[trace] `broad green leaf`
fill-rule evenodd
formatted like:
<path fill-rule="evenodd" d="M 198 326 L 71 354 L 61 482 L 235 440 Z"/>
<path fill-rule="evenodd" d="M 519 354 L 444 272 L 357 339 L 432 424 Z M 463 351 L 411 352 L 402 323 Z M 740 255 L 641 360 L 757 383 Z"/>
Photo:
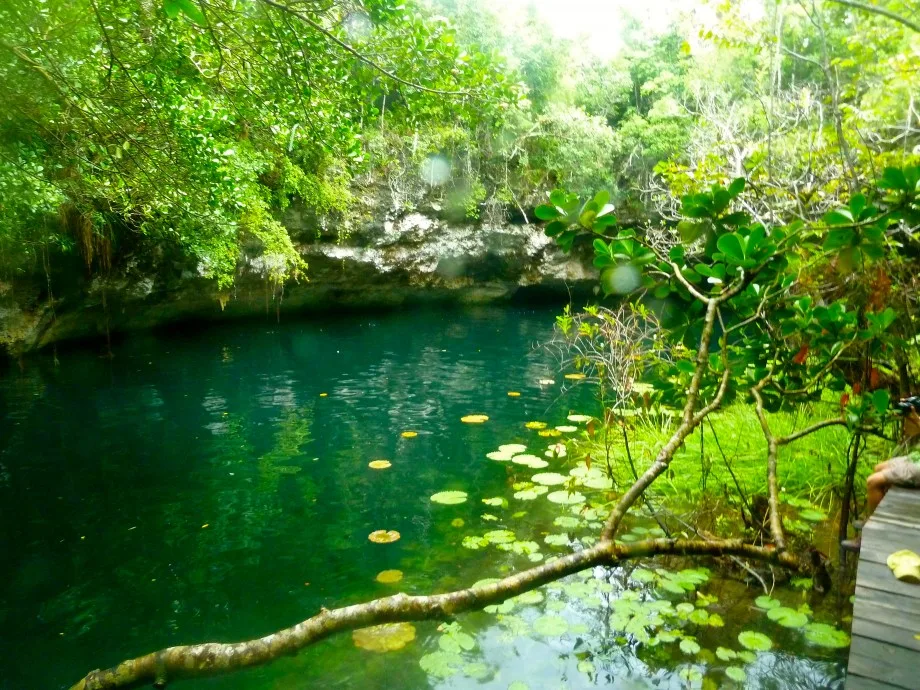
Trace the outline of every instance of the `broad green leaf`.
<path fill-rule="evenodd" d="M 741 645 L 747 649 L 753 651 L 767 651 L 772 648 L 773 644 L 769 637 L 761 633 L 754 631 L 743 631 L 738 636 L 738 640 Z"/>

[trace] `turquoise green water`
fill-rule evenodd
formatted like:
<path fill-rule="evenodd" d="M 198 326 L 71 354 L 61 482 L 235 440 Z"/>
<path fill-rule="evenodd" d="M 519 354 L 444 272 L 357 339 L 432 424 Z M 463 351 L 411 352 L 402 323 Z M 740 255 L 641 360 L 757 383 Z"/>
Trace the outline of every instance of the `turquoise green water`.
<path fill-rule="evenodd" d="M 88 348 L 61 352 L 59 367 L 40 357 L 0 378 L 0 689 L 66 688 L 88 671 L 165 646 L 202 641 L 247 639 L 290 625 L 318 611 L 399 591 L 418 593 L 444 591 L 528 566 L 534 560 L 564 553 L 596 533 L 596 516 L 546 500 L 547 494 L 515 498 L 515 484 L 538 472 L 569 472 L 568 459 L 548 458 L 545 470 L 485 458 L 502 443 L 521 443 L 540 459 L 554 441 L 523 426 L 530 419 L 561 426 L 570 412 L 593 412 L 590 391 L 583 387 L 565 395 L 553 357 L 538 346 L 550 333 L 554 310 L 492 309 L 429 311 L 268 325 L 248 323 L 188 333 L 136 335 L 117 345 L 113 361 Z M 661 641 L 623 630 L 617 602 L 627 586 L 649 601 L 655 588 L 620 568 L 591 572 L 494 612 L 465 615 L 456 621 L 468 638 L 439 632 L 437 623 L 418 624 L 413 642 L 384 655 L 357 648 L 346 634 L 269 666 L 222 678 L 174 686 L 248 690 L 308 688 L 523 688 L 544 688 L 732 686 L 724 670 L 737 665 L 748 678 L 737 687 L 818 688 L 841 686 L 845 653 L 808 644 L 801 630 L 779 627 L 751 605 L 757 592 L 716 576 L 693 587 L 717 598 L 713 601 L 658 591 L 654 598 L 696 605 L 724 620 L 725 626 L 692 623 L 676 613 L 648 631 L 678 630 L 679 638 Z M 719 645 L 741 652 L 737 636 L 742 629 L 767 632 L 774 647 L 749 661 L 724 662 L 713 655 Z M 458 505 L 433 504 L 428 497 L 443 490 L 465 490 L 470 500 Z M 466 549 L 491 529 L 513 531 L 508 552 L 489 540 Z M 366 537 L 374 529 L 399 530 L 400 541 L 374 545 Z M 378 571 L 403 570 L 404 580 L 391 586 L 374 581 Z M 789 590 L 773 594 L 791 607 L 806 602 L 805 595 Z M 462 424 L 462 415 L 488 414 L 485 425 Z M 604 501 L 606 492 L 583 489 L 590 503 Z M 662 561 L 641 565 L 677 570 L 688 565 Z M 680 651 L 677 644 L 690 637 L 701 650 Z M 389 470 L 367 468 L 374 459 L 390 460 Z M 505 498 L 507 505 L 485 506 L 488 497 Z M 546 535 L 563 535 L 562 544 L 546 543 Z"/>

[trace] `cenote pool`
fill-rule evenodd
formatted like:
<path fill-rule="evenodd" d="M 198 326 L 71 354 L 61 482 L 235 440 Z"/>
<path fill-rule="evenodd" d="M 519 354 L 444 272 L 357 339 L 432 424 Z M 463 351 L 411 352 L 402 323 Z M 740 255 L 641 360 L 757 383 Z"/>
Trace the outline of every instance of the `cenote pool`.
<path fill-rule="evenodd" d="M 596 411 L 587 386 L 566 393 L 552 355 L 538 346 L 550 335 L 555 309 L 484 308 L 342 317 L 268 325 L 245 323 L 192 332 L 133 335 L 117 345 L 114 360 L 100 358 L 94 347 L 61 351 L 57 368 L 46 355 L 2 374 L 0 393 L 0 689 L 68 688 L 88 671 L 165 646 L 211 640 L 231 641 L 264 635 L 329 608 L 402 591 L 417 593 L 445 591 L 527 567 L 530 563 L 567 552 L 597 533 L 603 482 L 586 476 L 585 503 L 554 503 L 558 486 L 524 485 L 535 473 L 568 473 L 574 466 L 546 450 L 560 440 L 524 426 L 528 421 L 577 426 L 566 416 Z M 571 577 L 484 612 L 465 614 L 441 631 L 437 622 L 415 624 L 415 638 L 398 650 L 382 653 L 356 647 L 351 635 L 341 635 L 267 667 L 171 686 L 231 690 L 285 690 L 305 688 L 487 689 L 699 687 L 842 688 L 846 650 L 821 646 L 821 628 L 784 627 L 754 603 L 760 592 L 698 568 L 714 564 L 660 559 Z M 774 590 L 773 597 L 787 609 L 811 605 L 809 622 L 834 622 L 810 594 L 791 588 Z M 486 457 L 504 443 L 525 445 L 531 466 Z M 466 491 L 464 503 L 439 504 L 429 498 L 440 491 Z M 380 545 L 367 539 L 374 530 L 397 530 L 400 540 Z M 639 517 L 630 524 L 634 535 L 655 529 L 655 522 Z M 404 575 L 396 584 L 377 582 L 378 573 L 396 570 Z M 470 414 L 489 415 L 485 424 L 461 423 Z M 388 460 L 388 469 L 370 469 L 372 460 Z"/>

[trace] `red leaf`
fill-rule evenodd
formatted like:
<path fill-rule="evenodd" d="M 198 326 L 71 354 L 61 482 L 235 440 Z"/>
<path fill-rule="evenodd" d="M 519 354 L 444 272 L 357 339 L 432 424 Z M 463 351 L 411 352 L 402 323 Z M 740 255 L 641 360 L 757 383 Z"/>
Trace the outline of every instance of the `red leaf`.
<path fill-rule="evenodd" d="M 800 365 L 803 365 L 806 361 L 809 351 L 809 344 L 803 344 L 798 352 L 793 359 L 793 363 Z"/>

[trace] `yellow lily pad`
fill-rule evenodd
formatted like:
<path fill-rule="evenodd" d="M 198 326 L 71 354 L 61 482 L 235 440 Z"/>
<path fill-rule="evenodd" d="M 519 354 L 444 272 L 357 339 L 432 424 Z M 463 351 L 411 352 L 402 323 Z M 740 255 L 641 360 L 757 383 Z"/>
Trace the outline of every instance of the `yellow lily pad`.
<path fill-rule="evenodd" d="M 570 374 L 565 374 L 564 378 L 571 380 L 582 380 L 586 378 L 586 375 L 583 373 L 568 373 Z"/>
<path fill-rule="evenodd" d="M 451 521 L 451 525 L 456 528 L 459 528 L 464 526 L 465 525 L 465 521 L 461 518 L 455 518 L 455 519 Z"/>
<path fill-rule="evenodd" d="M 480 424 L 488 421 L 489 417 L 485 415 L 481 414 L 472 414 L 460 418 L 463 423 L 474 424 Z"/>
<path fill-rule="evenodd" d="M 530 421 L 525 424 L 525 428 L 539 430 L 547 428 L 547 423 L 540 421 Z"/>
<path fill-rule="evenodd" d="M 323 392 L 319 394 L 319 397 L 328 397 L 328 393 L 324 392 Z"/>
<path fill-rule="evenodd" d="M 355 646 L 371 651 L 383 653 L 400 649 L 416 638 L 416 628 L 410 623 L 401 622 L 386 624 L 355 630 L 352 635 Z"/>
<path fill-rule="evenodd" d="M 385 544 L 394 542 L 400 539 L 400 532 L 393 530 L 374 530 L 368 537 L 369 540 L 375 543 Z"/>
<path fill-rule="evenodd" d="M 520 397 L 521 393 L 517 391 L 510 391 L 506 394 L 510 397 Z"/>
<path fill-rule="evenodd" d="M 557 437 L 562 435 L 562 432 L 556 429 L 545 429 L 538 432 L 539 436 L 544 437 Z"/>
<path fill-rule="evenodd" d="M 385 584 L 393 584 L 400 581 L 403 577 L 403 571 L 395 569 L 381 571 L 376 577 L 376 581 Z"/>
<path fill-rule="evenodd" d="M 403 431 L 400 435 L 404 438 L 414 438 L 418 436 L 418 433 L 414 431 Z"/>
<path fill-rule="evenodd" d="M 375 460 L 370 462 L 368 466 L 373 469 L 377 469 L 378 470 L 390 468 L 392 465 L 392 463 L 386 460 Z"/>
<path fill-rule="evenodd" d="M 920 555 L 912 551 L 904 549 L 890 554 L 887 559 L 887 564 L 897 579 L 901 581 L 913 584 L 920 584 Z"/>

